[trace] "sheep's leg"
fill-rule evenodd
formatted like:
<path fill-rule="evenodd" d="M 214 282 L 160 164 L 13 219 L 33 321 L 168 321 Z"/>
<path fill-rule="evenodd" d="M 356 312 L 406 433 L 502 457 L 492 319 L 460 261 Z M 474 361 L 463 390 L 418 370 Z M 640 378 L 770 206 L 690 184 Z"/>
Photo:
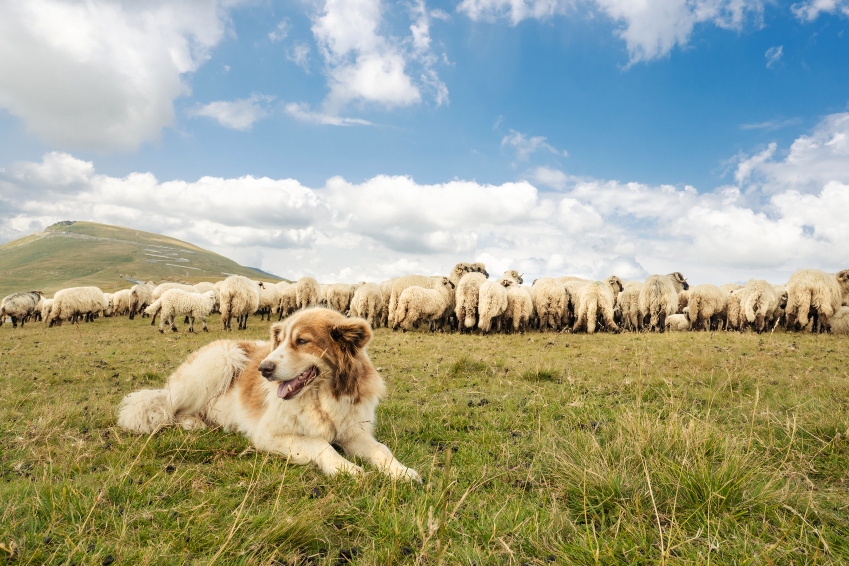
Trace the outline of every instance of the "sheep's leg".
<path fill-rule="evenodd" d="M 193 329 L 194 319 L 195 321 L 194 316 L 187 316 L 187 318 L 189 322 L 189 326 L 187 330 L 187 332 L 194 333 L 194 327 Z"/>
<path fill-rule="evenodd" d="M 206 317 L 202 318 L 203 330 L 204 332 L 208 332 L 208 326 L 207 328 Z"/>

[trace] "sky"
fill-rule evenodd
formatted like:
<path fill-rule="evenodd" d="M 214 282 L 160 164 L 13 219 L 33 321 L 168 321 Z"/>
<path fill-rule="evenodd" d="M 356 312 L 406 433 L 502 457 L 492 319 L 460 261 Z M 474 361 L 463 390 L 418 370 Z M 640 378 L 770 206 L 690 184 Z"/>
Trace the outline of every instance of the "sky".
<path fill-rule="evenodd" d="M 679 270 L 694 284 L 766 279 L 779 284 L 800 267 L 836 271 L 849 266 L 849 0 L 410 0 L 149 0 L 0 0 L 0 244 L 22 237 L 62 220 L 85 220 L 120 225 L 174 236 L 283 277 L 316 276 L 321 282 L 379 281 L 405 273 L 446 274 L 457 261 L 483 261 L 492 275 L 516 268 L 529 280 L 550 275 L 639 278 Z"/>

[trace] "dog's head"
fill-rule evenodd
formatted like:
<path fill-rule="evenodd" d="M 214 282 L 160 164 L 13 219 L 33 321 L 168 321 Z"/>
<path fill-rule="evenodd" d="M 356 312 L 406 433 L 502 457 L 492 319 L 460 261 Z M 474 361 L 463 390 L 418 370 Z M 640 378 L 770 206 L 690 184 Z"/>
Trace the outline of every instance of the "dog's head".
<path fill-rule="evenodd" d="M 374 371 L 364 349 L 372 337 L 372 330 L 365 320 L 357 318 L 346 318 L 335 310 L 320 308 L 302 310 L 281 323 L 274 324 L 271 328 L 272 352 L 259 364 L 259 370 L 267 380 L 279 382 L 277 393 L 278 397 L 285 400 L 294 398 L 305 388 L 314 383 L 327 382 L 334 396 L 338 398 L 344 395 L 358 397 L 362 380 L 367 379 Z"/>

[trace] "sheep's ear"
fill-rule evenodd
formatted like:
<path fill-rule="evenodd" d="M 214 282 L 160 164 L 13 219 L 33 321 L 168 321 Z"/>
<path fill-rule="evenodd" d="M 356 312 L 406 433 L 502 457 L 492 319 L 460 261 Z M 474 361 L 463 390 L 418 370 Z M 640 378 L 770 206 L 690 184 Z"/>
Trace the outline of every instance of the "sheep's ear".
<path fill-rule="evenodd" d="M 279 322 L 272 325 L 270 330 L 272 345 L 272 351 L 277 349 L 282 341 L 287 323 L 286 321 L 282 322 Z"/>
<path fill-rule="evenodd" d="M 352 318 L 338 324 L 331 329 L 331 336 L 333 340 L 343 347 L 350 350 L 358 350 L 363 348 L 371 339 L 373 335 L 372 331 L 368 323 L 363 319 Z"/>

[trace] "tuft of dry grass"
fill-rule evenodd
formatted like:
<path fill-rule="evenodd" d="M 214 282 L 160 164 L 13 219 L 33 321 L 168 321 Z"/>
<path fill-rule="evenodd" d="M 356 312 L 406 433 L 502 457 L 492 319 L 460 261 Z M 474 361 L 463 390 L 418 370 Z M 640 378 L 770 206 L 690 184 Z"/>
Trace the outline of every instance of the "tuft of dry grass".
<path fill-rule="evenodd" d="M 389 394 L 378 410 L 377 436 L 404 462 L 423 474 L 424 486 L 395 482 L 371 469 L 363 478 L 326 478 L 312 468 L 293 465 L 278 456 L 255 453 L 243 437 L 218 430 L 165 430 L 149 437 L 130 436 L 114 427 L 116 405 L 126 393 L 144 387 L 158 387 L 187 354 L 212 340 L 231 336 L 264 338 L 269 325 L 252 318 L 247 332 L 224 334 L 216 317 L 209 335 L 160 334 L 145 320 L 105 319 L 81 326 L 0 328 L 0 564 L 143 564 L 673 564 L 692 563 L 835 564 L 849 561 L 849 401 L 847 397 L 847 337 L 783 334 L 677 333 L 661 335 L 598 335 L 542 334 L 482 336 L 377 330 L 369 354 L 387 381 Z"/>

